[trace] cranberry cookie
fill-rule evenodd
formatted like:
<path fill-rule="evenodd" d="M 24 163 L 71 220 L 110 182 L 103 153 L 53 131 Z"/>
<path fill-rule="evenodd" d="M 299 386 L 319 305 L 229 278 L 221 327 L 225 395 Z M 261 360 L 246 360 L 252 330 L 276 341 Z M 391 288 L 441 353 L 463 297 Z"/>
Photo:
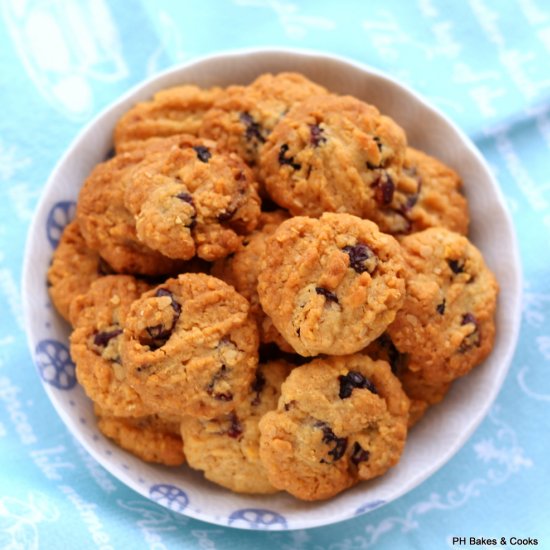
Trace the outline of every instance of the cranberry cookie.
<path fill-rule="evenodd" d="M 272 493 L 277 491 L 269 481 L 259 456 L 259 432 L 258 423 L 265 413 L 276 408 L 280 393 L 281 386 L 292 367 L 283 361 L 275 361 L 260 366 L 246 398 L 229 414 L 209 420 L 203 420 L 185 416 L 181 424 L 181 431 L 184 442 L 184 451 L 189 465 L 193 468 L 204 471 L 205 477 L 213 482 L 237 492 L 259 494 Z"/>
<path fill-rule="evenodd" d="M 267 471 L 269 482 L 303 500 L 314 500 L 330 498 L 361 480 L 366 480 L 383 474 L 399 461 L 406 440 L 409 402 L 397 379 L 386 362 L 373 360 L 361 353 L 350 356 L 317 359 L 292 371 L 283 385 L 277 410 L 266 413 L 260 422 L 260 457 Z"/>
<path fill-rule="evenodd" d="M 76 367 L 77 378 L 87 395 L 105 411 L 114 416 L 133 417 L 148 415 L 152 410 L 144 404 L 140 396 L 127 382 L 125 367 L 120 352 L 121 338 L 127 314 L 131 304 L 148 289 L 148 285 L 128 275 L 108 275 L 93 282 L 88 292 L 75 298 L 71 304 L 70 319 L 75 328 L 70 338 L 70 352 Z"/>
<path fill-rule="evenodd" d="M 178 416 L 189 415 L 201 418 L 211 418 L 230 413 L 246 395 L 253 380 L 258 361 L 258 337 L 256 324 L 250 316 L 248 301 L 223 281 L 205 274 L 181 274 L 177 279 L 171 279 L 146 293 L 133 303 L 126 319 L 121 348 L 123 362 L 129 382 L 139 393 L 145 402 L 159 414 Z"/>
<path fill-rule="evenodd" d="M 294 215 L 304 215 L 318 217 L 324 212 L 344 212 L 368 218 L 377 210 L 381 197 L 384 202 L 390 185 L 400 173 L 405 158 L 406 140 L 404 132 L 391 118 L 381 115 L 375 107 L 350 96 L 323 95 L 311 98 L 292 108 L 273 130 L 262 149 L 260 160 L 260 174 L 264 181 L 268 193 L 276 203 L 289 210 Z"/>
<path fill-rule="evenodd" d="M 357 352 L 380 335 L 393 320 L 404 299 L 405 283 L 401 248 L 392 236 L 381 233 L 373 222 L 345 214 L 326 213 L 319 219 L 295 217 L 283 222 L 266 242 L 266 250 L 258 280 L 258 294 L 263 308 L 283 336 L 299 354 L 306 356 L 321 354 L 342 355 Z"/>
<path fill-rule="evenodd" d="M 421 378 L 423 383 L 433 385 L 445 384 L 465 374 L 485 359 L 492 349 L 495 331 L 494 316 L 499 285 L 486 265 L 479 250 L 463 236 L 443 228 L 431 228 L 403 238 L 401 242 L 406 266 L 407 291 L 405 300 L 393 323 L 388 328 L 388 333 L 399 352 L 408 354 L 407 369 Z"/>
<path fill-rule="evenodd" d="M 211 142 L 196 142 L 186 146 L 173 147 L 167 151 L 152 154 L 138 165 L 127 178 L 124 202 L 129 211 L 134 215 L 138 239 L 151 248 L 171 258 L 185 260 L 197 255 L 206 260 L 215 260 L 236 250 L 241 240 L 240 235 L 248 233 L 255 228 L 260 214 L 260 202 L 251 171 L 235 154 L 220 154 Z"/>
<path fill-rule="evenodd" d="M 458 174 L 439 160 L 408 146 L 402 171 L 392 178 L 390 175 L 385 176 L 385 184 L 375 195 L 376 207 L 368 216 L 379 225 L 381 231 L 396 235 L 404 235 L 428 228 L 441 226 L 465 235 L 468 229 L 469 218 L 466 198 L 461 194 L 462 182 Z"/>
<path fill-rule="evenodd" d="M 157 275 L 178 272 L 181 263 L 171 259 L 148 247 L 137 239 L 134 217 L 127 209 L 124 203 L 125 179 L 129 173 L 146 156 L 146 150 L 140 149 L 129 153 L 117 155 L 111 159 L 97 165 L 85 182 L 80 192 L 76 213 L 78 223 L 87 246 L 91 249 L 97 251 L 116 272 L 149 275 Z"/>

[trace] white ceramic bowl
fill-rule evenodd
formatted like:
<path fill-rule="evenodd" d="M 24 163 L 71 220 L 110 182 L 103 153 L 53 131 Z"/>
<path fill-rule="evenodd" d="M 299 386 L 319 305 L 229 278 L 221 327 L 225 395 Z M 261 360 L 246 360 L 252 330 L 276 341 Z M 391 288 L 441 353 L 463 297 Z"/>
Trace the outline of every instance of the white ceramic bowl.
<path fill-rule="evenodd" d="M 257 50 L 224 53 L 207 57 L 167 71 L 139 86 L 113 104 L 84 129 L 58 164 L 46 185 L 29 232 L 25 261 L 23 286 L 29 342 L 38 372 L 48 396 L 69 430 L 88 451 L 113 475 L 140 494 L 176 512 L 215 524 L 250 529 L 297 529 L 324 525 L 351 518 L 383 505 L 405 494 L 443 466 L 465 442 L 484 417 L 500 388 L 511 361 L 519 330 L 521 283 L 518 251 L 510 218 L 506 211 L 502 195 L 486 164 L 473 144 L 452 122 L 410 90 L 369 67 L 330 55 L 292 50 Z M 445 401 L 431 411 L 411 433 L 400 463 L 383 477 L 364 483 L 326 502 L 303 503 L 285 494 L 263 497 L 243 496 L 229 492 L 204 480 L 201 474 L 184 467 L 173 469 L 149 465 L 121 450 L 100 434 L 95 425 L 91 404 L 77 383 L 68 350 L 69 327 L 53 310 L 47 293 L 45 273 L 63 227 L 72 216 L 80 186 L 95 165 L 103 160 L 112 146 L 112 130 L 117 119 L 137 101 L 147 99 L 158 90 L 186 82 L 206 86 L 248 83 L 263 72 L 298 71 L 335 92 L 350 94 L 374 104 L 384 113 L 390 115 L 406 130 L 410 144 L 441 159 L 461 174 L 470 203 L 471 237 L 496 275 L 501 287 L 497 313 L 497 335 L 494 350 L 486 362 L 455 384 Z"/>

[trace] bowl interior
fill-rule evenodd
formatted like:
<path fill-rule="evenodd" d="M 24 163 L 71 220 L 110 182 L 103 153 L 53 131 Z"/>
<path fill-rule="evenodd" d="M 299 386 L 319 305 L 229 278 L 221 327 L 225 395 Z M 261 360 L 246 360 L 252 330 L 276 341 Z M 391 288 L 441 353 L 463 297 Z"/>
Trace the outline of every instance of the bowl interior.
<path fill-rule="evenodd" d="M 177 512 L 215 524 L 251 529 L 298 529 L 334 523 L 374 509 L 403 495 L 436 471 L 457 452 L 483 418 L 501 386 L 512 358 L 519 330 L 521 283 L 517 246 L 511 222 L 498 187 L 477 149 L 451 122 L 411 91 L 375 70 L 341 58 L 309 52 L 282 50 L 260 50 L 216 55 L 167 71 L 131 91 L 101 114 L 84 129 L 61 160 L 47 183 L 30 229 L 25 257 L 23 290 L 30 349 L 47 394 L 68 428 L 84 447 L 113 475 L 141 494 Z M 500 284 L 495 347 L 487 361 L 454 385 L 444 402 L 430 411 L 419 425 L 412 430 L 400 464 L 383 477 L 364 483 L 326 502 L 303 503 L 285 494 L 257 497 L 234 494 L 205 481 L 200 474 L 187 468 L 171 469 L 145 464 L 109 442 L 97 431 L 91 404 L 77 383 L 68 350 L 69 326 L 53 311 L 46 288 L 46 271 L 63 227 L 74 216 L 74 205 L 81 185 L 93 167 L 105 158 L 112 145 L 112 130 L 117 119 L 137 101 L 147 99 L 157 90 L 182 83 L 193 83 L 201 86 L 246 84 L 264 72 L 297 71 L 335 92 L 353 95 L 377 106 L 382 112 L 391 116 L 406 130 L 410 144 L 439 158 L 460 173 L 470 205 L 471 223 L 470 238 L 481 251 Z"/>

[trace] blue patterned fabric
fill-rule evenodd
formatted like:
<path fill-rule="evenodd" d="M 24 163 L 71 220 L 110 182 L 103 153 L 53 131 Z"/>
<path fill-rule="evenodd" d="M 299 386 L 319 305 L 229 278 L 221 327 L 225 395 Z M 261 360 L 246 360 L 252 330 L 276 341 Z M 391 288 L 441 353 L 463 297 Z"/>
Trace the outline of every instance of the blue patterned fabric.
<path fill-rule="evenodd" d="M 543 0 L 469 0 L 462 2 L 386 0 L 382 2 L 311 0 L 240 0 L 207 2 L 84 0 L 5 0 L 0 3 L 0 90 L 3 107 L 0 122 L 0 505 L 0 548 L 143 548 L 331 550 L 378 548 L 453 548 L 452 537 L 537 538 L 539 548 L 550 548 L 550 483 L 548 421 L 550 405 L 550 172 L 547 167 L 550 150 L 550 6 Z M 301 47 L 339 54 L 375 66 L 411 86 L 447 113 L 476 143 L 493 168 L 513 215 L 521 249 L 525 281 L 522 332 L 513 365 L 491 412 L 461 451 L 433 477 L 400 499 L 353 520 L 319 529 L 272 533 L 216 527 L 176 514 L 187 505 L 185 492 L 171 486 L 159 485 L 151 488 L 151 499 L 167 504 L 171 511 L 143 498 L 113 479 L 75 442 L 51 406 L 41 386 L 26 343 L 20 284 L 25 235 L 43 186 L 58 159 L 81 128 L 103 108 L 135 84 L 163 69 L 214 51 L 255 46 Z M 58 388 L 76 383 L 66 353 L 56 342 L 46 342 L 36 353 L 42 377 Z M 264 510 L 238 510 L 230 517 L 234 526 L 286 525 L 284 518 Z M 53 217 L 48 236 L 53 245 L 60 234 Z M 73 205 L 66 203 L 56 215 L 67 216 Z"/>

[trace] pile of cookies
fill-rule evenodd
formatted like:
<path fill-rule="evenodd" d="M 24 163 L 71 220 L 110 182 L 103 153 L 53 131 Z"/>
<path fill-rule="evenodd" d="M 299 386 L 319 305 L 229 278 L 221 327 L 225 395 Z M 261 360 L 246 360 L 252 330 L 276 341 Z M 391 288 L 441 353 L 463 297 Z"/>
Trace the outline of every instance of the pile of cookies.
<path fill-rule="evenodd" d="M 399 461 L 409 430 L 430 406 L 442 401 L 452 382 L 482 362 L 492 350 L 498 285 L 475 246 L 467 239 L 468 211 L 459 176 L 442 162 L 408 146 L 405 133 L 393 120 L 355 97 L 337 95 L 297 73 L 263 74 L 248 86 L 204 89 L 189 84 L 159 92 L 149 101 L 137 104 L 119 119 L 114 132 L 114 156 L 97 165 L 81 187 L 75 218 L 65 229 L 48 273 L 49 293 L 59 313 L 73 325 L 70 346 L 79 382 L 94 403 L 99 429 L 123 448 L 145 460 L 174 466 L 186 463 L 212 481 L 239 493 L 270 493 L 283 489 L 302 500 L 326 499 L 362 481 L 382 475 Z"/>

